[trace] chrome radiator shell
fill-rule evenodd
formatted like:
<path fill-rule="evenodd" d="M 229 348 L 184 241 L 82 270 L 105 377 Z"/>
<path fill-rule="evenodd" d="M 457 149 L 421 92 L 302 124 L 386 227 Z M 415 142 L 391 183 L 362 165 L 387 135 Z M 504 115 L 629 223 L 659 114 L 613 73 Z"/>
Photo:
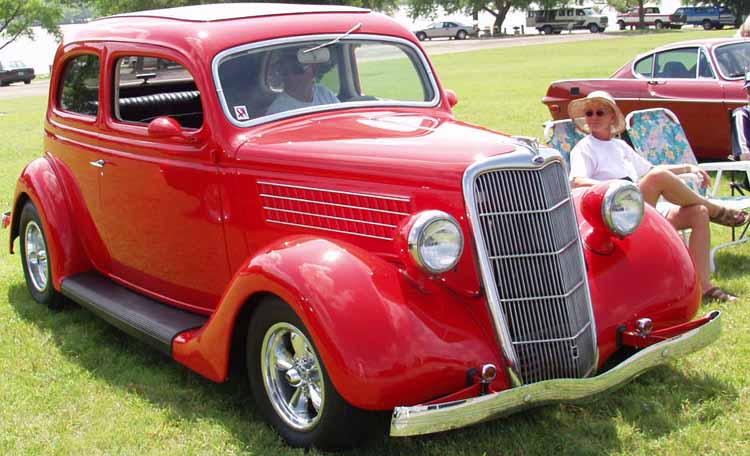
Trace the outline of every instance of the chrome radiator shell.
<path fill-rule="evenodd" d="M 595 372 L 598 356 L 595 324 L 581 242 L 564 164 L 558 153 L 552 149 L 537 149 L 520 143 L 515 152 L 477 162 L 466 170 L 463 180 L 464 196 L 487 302 L 503 354 L 509 365 L 509 373 L 514 386 L 552 379 L 588 377 Z"/>

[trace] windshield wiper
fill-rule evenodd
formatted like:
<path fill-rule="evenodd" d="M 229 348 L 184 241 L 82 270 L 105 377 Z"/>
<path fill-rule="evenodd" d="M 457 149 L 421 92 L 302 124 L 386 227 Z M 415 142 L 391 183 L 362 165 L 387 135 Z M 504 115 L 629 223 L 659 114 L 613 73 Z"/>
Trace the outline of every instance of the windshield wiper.
<path fill-rule="evenodd" d="M 358 23 L 346 32 L 343 34 L 329 41 L 309 49 L 303 50 L 303 54 L 315 51 L 319 49 L 333 45 L 338 43 L 341 39 L 345 38 L 362 27 L 362 23 Z"/>

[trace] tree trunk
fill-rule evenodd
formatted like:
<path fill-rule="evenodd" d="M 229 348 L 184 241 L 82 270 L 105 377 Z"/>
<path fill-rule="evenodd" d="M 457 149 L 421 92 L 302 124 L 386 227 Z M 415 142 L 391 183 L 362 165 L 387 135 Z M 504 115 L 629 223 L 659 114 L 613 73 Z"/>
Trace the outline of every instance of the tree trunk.
<path fill-rule="evenodd" d="M 639 18 L 638 29 L 644 29 L 646 28 L 645 23 L 645 21 L 644 0 L 638 0 L 639 14 Z"/>
<path fill-rule="evenodd" d="M 502 31 L 501 27 L 509 11 L 512 6 L 512 1 L 507 0 L 497 3 L 499 7 L 497 11 L 484 7 L 483 9 L 493 15 L 495 19 L 493 26 L 493 31 L 498 34 Z"/>

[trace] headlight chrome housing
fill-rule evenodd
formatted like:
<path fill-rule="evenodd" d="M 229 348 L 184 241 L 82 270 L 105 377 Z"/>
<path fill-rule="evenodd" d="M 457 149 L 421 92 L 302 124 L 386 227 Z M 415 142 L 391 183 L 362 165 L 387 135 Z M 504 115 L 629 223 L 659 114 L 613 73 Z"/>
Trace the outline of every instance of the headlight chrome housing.
<path fill-rule="evenodd" d="M 464 242 L 463 234 L 457 221 L 450 215 L 442 211 L 432 210 L 418 214 L 410 229 L 408 236 L 408 248 L 415 262 L 429 273 L 436 274 L 447 272 L 456 266 L 463 252 Z"/>
<path fill-rule="evenodd" d="M 602 217 L 609 229 L 617 235 L 623 237 L 631 234 L 637 229 L 641 222 L 644 214 L 644 205 L 643 196 L 638 187 L 631 182 L 625 181 L 618 181 L 610 184 L 604 196 L 602 206 Z"/>

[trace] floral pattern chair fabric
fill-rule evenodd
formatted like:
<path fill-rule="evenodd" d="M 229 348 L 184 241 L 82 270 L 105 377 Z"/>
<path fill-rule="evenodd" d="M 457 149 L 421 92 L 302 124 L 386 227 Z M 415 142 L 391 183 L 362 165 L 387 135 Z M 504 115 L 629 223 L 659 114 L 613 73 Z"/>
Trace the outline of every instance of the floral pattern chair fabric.
<path fill-rule="evenodd" d="M 675 114 L 665 108 L 658 108 L 631 112 L 626 118 L 627 130 L 635 150 L 654 165 L 667 164 L 694 164 L 699 166 L 707 172 L 716 172 L 713 188 L 700 188 L 700 178 L 685 179 L 686 184 L 710 200 L 735 209 L 745 209 L 750 207 L 750 196 L 719 196 L 723 171 L 739 171 L 750 173 L 750 162 L 723 162 L 698 164 L 684 131 Z M 715 271 L 715 255 L 718 250 L 734 245 L 750 241 L 747 235 L 747 224 L 737 239 L 735 235 L 735 228 L 732 228 L 732 241 L 714 247 L 710 253 L 710 260 L 711 270 Z"/>
<path fill-rule="evenodd" d="M 570 153 L 573 148 L 585 135 L 577 129 L 574 122 L 569 119 L 554 121 L 548 121 L 544 123 L 544 133 L 545 143 L 549 146 L 559 151 L 563 157 L 569 169 L 570 167 Z"/>

